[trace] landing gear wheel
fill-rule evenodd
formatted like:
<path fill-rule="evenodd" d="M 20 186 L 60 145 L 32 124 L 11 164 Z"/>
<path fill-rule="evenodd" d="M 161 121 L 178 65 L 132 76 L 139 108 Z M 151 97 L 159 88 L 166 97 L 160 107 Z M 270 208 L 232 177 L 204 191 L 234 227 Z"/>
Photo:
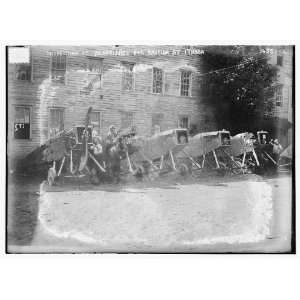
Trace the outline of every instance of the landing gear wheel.
<path fill-rule="evenodd" d="M 91 172 L 90 177 L 90 182 L 95 185 L 98 185 L 100 182 L 98 177 L 97 170 L 94 168 L 92 168 L 90 174 Z"/>
<path fill-rule="evenodd" d="M 152 181 L 156 180 L 159 176 L 159 171 L 155 169 L 152 167 L 149 169 L 148 176 L 149 180 Z"/>
<path fill-rule="evenodd" d="M 137 178 L 142 178 L 145 173 L 145 170 L 143 166 L 142 165 L 138 165 L 134 171 L 133 175 Z"/>
<path fill-rule="evenodd" d="M 228 170 L 226 164 L 222 162 L 219 161 L 219 168 L 216 169 L 217 173 L 219 176 L 224 176 L 222 177 L 226 176 Z"/>
<path fill-rule="evenodd" d="M 189 168 L 188 167 L 185 163 L 181 163 L 178 168 L 179 174 L 182 176 L 187 176 L 190 172 Z"/>
<path fill-rule="evenodd" d="M 243 167 L 241 162 L 237 160 L 235 161 L 235 165 L 232 166 L 231 171 L 234 175 L 241 175 L 246 173 L 244 172 L 246 172 L 244 167 Z"/>

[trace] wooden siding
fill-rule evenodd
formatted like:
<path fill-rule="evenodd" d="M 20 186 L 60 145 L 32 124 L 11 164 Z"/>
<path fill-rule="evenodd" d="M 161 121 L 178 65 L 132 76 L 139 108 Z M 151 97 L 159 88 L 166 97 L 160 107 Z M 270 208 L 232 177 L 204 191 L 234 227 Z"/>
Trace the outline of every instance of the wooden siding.
<path fill-rule="evenodd" d="M 140 135 L 150 135 L 152 128 L 152 114 L 157 113 L 163 113 L 162 127 L 167 130 L 178 126 L 178 115 L 185 115 L 189 117 L 190 124 L 194 124 L 203 131 L 216 129 L 214 125 L 213 113 L 201 100 L 197 77 L 193 76 L 191 96 L 187 97 L 180 96 L 180 70 L 187 67 L 199 72 L 199 56 L 103 56 L 103 71 L 101 87 L 97 87 L 88 92 L 84 89 L 88 84 L 87 57 L 83 55 L 74 55 L 74 52 L 89 49 L 76 47 L 32 46 L 31 50 L 32 64 L 32 82 L 15 80 L 13 64 L 8 66 L 9 75 L 8 84 L 8 156 L 13 159 L 23 157 L 48 139 L 48 124 L 49 108 L 54 107 L 64 108 L 64 128 L 70 128 L 75 125 L 83 124 L 86 112 L 90 105 L 96 110 L 101 112 L 101 134 L 106 135 L 109 125 L 114 124 L 117 128 L 121 126 L 121 112 L 133 112 L 133 122 Z M 14 105 L 29 105 L 31 109 L 31 140 L 17 140 L 13 138 L 13 117 Z M 72 53 L 67 58 L 66 79 L 64 84 L 51 82 L 50 75 L 51 51 Z M 122 91 L 122 62 L 131 62 L 135 63 L 134 72 L 134 91 Z M 152 93 L 152 73 L 153 67 L 163 68 L 164 74 L 164 93 L 159 95 Z"/>

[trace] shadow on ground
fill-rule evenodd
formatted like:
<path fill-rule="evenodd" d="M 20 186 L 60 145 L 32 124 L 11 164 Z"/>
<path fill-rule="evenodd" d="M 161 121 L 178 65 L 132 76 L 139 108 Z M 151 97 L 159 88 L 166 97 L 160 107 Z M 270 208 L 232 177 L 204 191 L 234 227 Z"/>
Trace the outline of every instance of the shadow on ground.
<path fill-rule="evenodd" d="M 38 221 L 39 203 L 39 197 L 38 192 L 39 188 L 38 179 L 22 177 L 20 178 L 8 178 L 7 203 L 7 245 L 29 245 L 33 239 Z"/>

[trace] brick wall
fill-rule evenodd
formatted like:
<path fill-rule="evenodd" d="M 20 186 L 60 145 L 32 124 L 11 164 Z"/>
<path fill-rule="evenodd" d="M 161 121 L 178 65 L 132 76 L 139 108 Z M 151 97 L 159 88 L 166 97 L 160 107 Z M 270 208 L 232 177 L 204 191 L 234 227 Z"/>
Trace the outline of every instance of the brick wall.
<path fill-rule="evenodd" d="M 86 88 L 92 75 L 87 70 L 87 57 L 77 53 L 90 48 L 74 47 L 57 47 L 33 46 L 31 49 L 32 81 L 16 80 L 15 75 L 15 65 L 8 64 L 8 155 L 11 159 L 24 157 L 36 147 L 44 143 L 49 137 L 49 109 L 54 108 L 62 108 L 64 112 L 64 128 L 68 129 L 74 125 L 83 124 L 86 113 L 89 106 L 100 112 L 101 119 L 100 130 L 102 135 L 106 134 L 110 125 L 114 124 L 118 129 L 121 125 L 123 111 L 133 114 L 133 123 L 137 128 L 139 135 L 150 135 L 152 130 L 152 114 L 157 113 L 163 113 L 162 125 L 162 130 L 178 127 L 178 119 L 181 114 L 189 117 L 189 123 L 194 124 L 203 131 L 216 129 L 214 125 L 213 113 L 201 100 L 199 86 L 197 82 L 197 77 L 193 75 L 193 80 L 191 88 L 191 96 L 186 97 L 180 96 L 180 79 L 181 69 L 187 68 L 193 72 L 199 71 L 199 56 L 188 56 L 184 55 L 170 56 L 103 56 L 102 86 L 97 86 L 86 92 Z M 15 105 L 28 105 L 31 109 L 31 140 L 19 140 L 13 138 L 14 126 L 14 109 Z M 65 84 L 53 82 L 50 77 L 51 69 L 51 51 L 71 53 L 67 57 Z M 134 89 L 130 91 L 122 91 L 122 85 L 123 71 L 122 62 L 134 62 Z M 164 91 L 162 95 L 152 94 L 153 66 L 164 70 Z"/>

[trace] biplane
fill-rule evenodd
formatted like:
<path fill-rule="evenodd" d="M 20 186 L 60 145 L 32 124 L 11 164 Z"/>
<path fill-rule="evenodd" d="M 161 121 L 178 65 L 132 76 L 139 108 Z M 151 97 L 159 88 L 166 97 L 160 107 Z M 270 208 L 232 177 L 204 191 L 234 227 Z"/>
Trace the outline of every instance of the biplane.
<path fill-rule="evenodd" d="M 231 139 L 232 143 L 231 152 L 234 157 L 241 162 L 243 168 L 249 171 L 249 170 L 257 172 L 267 171 L 274 170 L 277 166 L 276 158 L 274 157 L 273 148 L 273 144 L 267 131 L 258 131 L 256 136 L 252 133 L 241 133 L 236 135 Z"/>
<path fill-rule="evenodd" d="M 180 171 L 186 167 L 176 161 L 176 154 L 186 146 L 188 142 L 188 129 L 178 128 L 157 133 L 150 137 L 142 137 L 136 136 L 131 139 L 131 144 L 127 153 L 128 170 L 135 175 L 141 175 L 156 172 L 156 174 L 172 171 Z"/>
<path fill-rule="evenodd" d="M 200 133 L 190 138 L 189 143 L 178 155 L 178 159 L 184 159 L 189 167 L 189 171 L 198 170 L 206 170 L 210 169 L 223 170 L 231 170 L 236 171 L 240 169 L 240 165 L 236 162 L 230 154 L 231 141 L 230 132 L 226 130 L 207 132 Z"/>
<path fill-rule="evenodd" d="M 252 133 L 244 132 L 231 137 L 229 131 L 224 130 L 200 133 L 190 138 L 187 129 L 177 128 L 157 133 L 150 137 L 137 136 L 134 128 L 120 130 L 113 144 L 101 140 L 101 138 L 93 135 L 93 128 L 90 124 L 91 106 L 87 112 L 84 125 L 78 125 L 68 130 L 63 130 L 27 156 L 24 160 L 26 166 L 33 169 L 37 166 L 46 167 L 48 172 L 47 180 L 50 186 L 62 174 L 66 177 L 78 177 L 88 175 L 93 183 L 98 183 L 104 178 L 113 178 L 119 180 L 122 171 L 121 161 L 129 173 L 137 176 L 161 174 L 177 170 L 181 175 L 185 175 L 196 169 L 201 171 L 211 169 L 231 172 L 236 174 L 257 168 L 267 167 L 266 160 L 271 161 L 274 165 L 278 165 L 272 154 L 272 142 L 267 131 L 258 131 L 256 139 Z"/>
<path fill-rule="evenodd" d="M 72 177 L 81 177 L 87 175 L 94 177 L 100 173 L 105 174 L 111 173 L 109 167 L 113 165 L 111 162 L 111 156 L 105 155 L 105 151 L 101 151 L 103 155 L 95 155 L 94 151 L 95 145 L 93 139 L 93 129 L 90 123 L 90 116 L 92 109 L 90 106 L 86 116 L 84 125 L 78 125 L 68 130 L 64 130 L 60 132 L 54 137 L 46 141 L 43 145 L 36 149 L 25 158 L 22 168 L 26 169 L 27 173 L 30 173 L 30 168 L 37 170 L 36 166 L 48 167 L 48 172 L 47 179 L 49 185 L 52 185 L 57 178 L 61 176 L 62 172 L 65 176 Z M 120 158 L 120 156 L 118 152 L 115 157 Z M 104 144 L 102 148 L 106 148 Z"/>
<path fill-rule="evenodd" d="M 90 121 L 90 115 L 92 111 L 91 106 L 88 110 L 85 120 L 85 125 L 76 125 L 71 129 L 60 133 L 46 143 L 46 147 L 43 153 L 44 155 L 43 160 L 50 162 L 53 162 L 53 166 L 49 169 L 47 178 L 49 185 L 53 184 L 56 177 L 59 177 L 64 170 L 66 176 L 82 176 L 87 174 L 91 175 L 91 165 L 93 165 L 103 173 L 107 172 L 104 158 L 100 161 L 94 157 L 92 149 L 94 145 L 93 140 L 93 129 L 91 125 L 89 125 Z M 59 164 L 58 169 L 55 163 Z"/>
<path fill-rule="evenodd" d="M 274 146 L 273 142 L 270 137 L 270 135 L 268 131 L 267 131 L 262 130 L 257 132 L 257 136 L 256 141 L 254 144 L 255 150 L 257 154 L 259 162 L 260 162 L 260 169 L 269 170 L 274 170 L 276 169 L 278 165 L 276 155 L 274 152 Z"/>
<path fill-rule="evenodd" d="M 245 133 L 241 133 L 234 135 L 231 139 L 231 149 L 230 147 L 231 156 L 235 158 L 235 160 L 239 162 L 244 172 L 248 172 L 252 170 L 255 166 L 260 166 L 260 164 L 254 146 L 255 138 L 253 134 L 248 132 L 243 132 Z"/>

